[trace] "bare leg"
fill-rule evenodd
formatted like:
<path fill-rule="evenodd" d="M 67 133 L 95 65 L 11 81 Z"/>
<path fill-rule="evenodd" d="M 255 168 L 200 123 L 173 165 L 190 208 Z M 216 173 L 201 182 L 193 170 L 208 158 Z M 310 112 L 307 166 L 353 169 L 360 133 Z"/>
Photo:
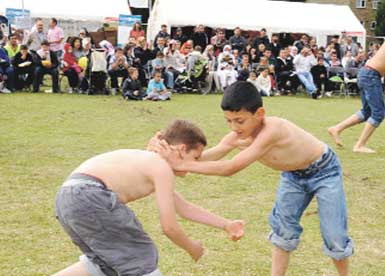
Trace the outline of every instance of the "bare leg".
<path fill-rule="evenodd" d="M 376 129 L 374 126 L 369 123 L 366 123 L 364 128 L 359 139 L 353 148 L 354 153 L 355 152 L 366 153 L 375 153 L 375 151 L 371 149 L 366 147 L 366 145 L 369 139 Z"/>
<path fill-rule="evenodd" d="M 272 271 L 271 275 L 274 276 L 285 276 L 286 270 L 287 272 L 289 262 L 290 252 L 285 251 L 275 246 L 273 249 L 272 254 Z"/>
<path fill-rule="evenodd" d="M 348 270 L 349 265 L 348 258 L 346 258 L 342 260 L 333 260 L 334 263 L 340 276 L 347 276 L 349 275 Z"/>
<path fill-rule="evenodd" d="M 81 262 L 78 262 L 74 264 L 57 273 L 51 276 L 89 276 L 89 275 L 84 266 Z"/>
<path fill-rule="evenodd" d="M 337 145 L 342 147 L 343 145 L 340 136 L 339 136 L 341 132 L 342 132 L 347 128 L 351 127 L 357 124 L 361 123 L 361 122 L 360 118 L 356 115 L 355 114 L 334 126 L 329 128 L 328 131 L 334 140 L 334 141 Z"/>

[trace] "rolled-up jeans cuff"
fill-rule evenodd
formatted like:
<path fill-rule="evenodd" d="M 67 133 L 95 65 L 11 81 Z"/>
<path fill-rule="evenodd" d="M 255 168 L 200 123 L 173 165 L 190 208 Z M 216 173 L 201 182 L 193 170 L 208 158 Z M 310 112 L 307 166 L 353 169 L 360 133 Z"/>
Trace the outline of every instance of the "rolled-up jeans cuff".
<path fill-rule="evenodd" d="M 162 276 L 162 274 L 159 269 L 156 269 L 156 270 L 148 274 L 142 276 Z"/>
<path fill-rule="evenodd" d="M 97 264 L 93 263 L 87 256 L 83 255 L 82 254 L 79 258 L 79 260 L 84 266 L 88 274 L 94 276 L 106 276 L 102 271 Z"/>
<path fill-rule="evenodd" d="M 377 128 L 380 124 L 381 123 L 375 120 L 371 117 L 367 120 L 367 123 L 371 124 L 373 127 Z"/>
<path fill-rule="evenodd" d="M 362 123 L 363 122 L 366 120 L 364 114 L 363 115 L 362 111 L 357 111 L 355 114 L 359 119 Z"/>
<path fill-rule="evenodd" d="M 324 244 L 323 248 L 324 254 L 330 257 L 335 260 L 342 260 L 354 254 L 354 246 L 353 242 L 349 237 L 349 239 L 346 246 L 344 250 L 338 251 L 328 249 Z"/>
<path fill-rule="evenodd" d="M 301 239 L 296 239 L 286 240 L 273 232 L 270 232 L 268 238 L 272 244 L 286 251 L 290 252 L 296 250 L 299 244 L 300 240 Z"/>

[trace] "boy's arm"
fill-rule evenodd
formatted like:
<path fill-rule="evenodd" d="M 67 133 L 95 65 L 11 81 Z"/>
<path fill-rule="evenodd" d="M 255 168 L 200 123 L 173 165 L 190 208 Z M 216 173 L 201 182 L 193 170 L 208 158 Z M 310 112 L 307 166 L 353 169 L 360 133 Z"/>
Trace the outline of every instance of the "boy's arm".
<path fill-rule="evenodd" d="M 150 177 L 154 184 L 155 188 L 155 194 L 160 216 L 160 222 L 164 233 L 171 241 L 188 252 L 196 262 L 203 254 L 203 248 L 200 242 L 194 241 L 189 238 L 181 228 L 177 222 L 174 198 L 174 182 L 175 178 L 169 165 L 164 160 L 159 158 L 159 160 L 154 162 L 151 172 Z"/>
<path fill-rule="evenodd" d="M 226 156 L 228 154 L 234 149 L 236 148 L 236 144 L 234 142 L 236 134 L 232 132 L 228 134 L 217 144 L 217 145 L 209 149 L 205 150 L 202 154 L 201 158 L 198 160 L 203 161 L 214 161 L 219 160 Z"/>
<path fill-rule="evenodd" d="M 229 235 L 232 240 L 239 240 L 244 234 L 243 228 L 245 223 L 240 220 L 231 221 L 208 211 L 201 207 L 187 201 L 178 193 L 174 191 L 174 197 L 175 201 L 176 211 L 182 218 L 199 223 L 225 230 Z"/>

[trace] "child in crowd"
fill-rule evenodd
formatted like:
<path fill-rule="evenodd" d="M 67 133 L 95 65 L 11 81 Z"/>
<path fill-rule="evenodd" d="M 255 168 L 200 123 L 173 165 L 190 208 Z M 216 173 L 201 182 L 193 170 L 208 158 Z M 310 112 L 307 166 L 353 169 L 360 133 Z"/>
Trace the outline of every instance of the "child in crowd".
<path fill-rule="evenodd" d="M 81 68 L 78 64 L 74 55 L 73 54 L 73 50 L 72 46 L 68 43 L 67 42 L 64 46 L 63 64 L 64 64 L 63 70 L 64 74 L 68 77 L 69 85 L 69 93 L 76 92 L 77 92 L 79 83 L 84 76 L 84 75 Z"/>
<path fill-rule="evenodd" d="M 255 71 L 251 71 L 249 75 L 249 78 L 246 80 L 251 83 L 255 86 L 256 89 L 257 87 L 257 75 Z"/>
<path fill-rule="evenodd" d="M 155 70 L 154 76 L 149 83 L 147 90 L 147 96 L 143 99 L 147 100 L 151 100 L 155 101 L 162 100 L 160 101 L 170 100 L 171 98 L 172 93 L 168 91 L 163 82 L 161 72 L 157 70 L 156 72 Z"/>
<path fill-rule="evenodd" d="M 145 96 L 145 92 L 144 92 L 140 81 L 138 78 L 139 76 L 137 68 L 133 67 L 132 67 L 128 69 L 129 75 L 129 77 L 124 81 L 123 86 L 123 93 L 122 95 L 124 99 L 129 100 L 129 99 L 134 100 L 142 100 Z"/>
<path fill-rule="evenodd" d="M 260 74 L 257 79 L 256 82 L 256 87 L 262 96 L 272 96 L 271 81 L 271 79 L 269 73 L 269 69 L 267 68 L 265 68 Z"/>

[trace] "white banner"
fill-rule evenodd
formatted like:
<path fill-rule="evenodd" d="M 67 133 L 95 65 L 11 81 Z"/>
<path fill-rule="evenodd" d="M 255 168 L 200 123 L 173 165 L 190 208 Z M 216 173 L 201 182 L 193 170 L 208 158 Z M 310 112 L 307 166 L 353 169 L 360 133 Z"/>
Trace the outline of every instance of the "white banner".
<path fill-rule="evenodd" d="M 129 0 L 129 3 L 130 7 L 139 8 L 149 8 L 149 0 Z"/>

